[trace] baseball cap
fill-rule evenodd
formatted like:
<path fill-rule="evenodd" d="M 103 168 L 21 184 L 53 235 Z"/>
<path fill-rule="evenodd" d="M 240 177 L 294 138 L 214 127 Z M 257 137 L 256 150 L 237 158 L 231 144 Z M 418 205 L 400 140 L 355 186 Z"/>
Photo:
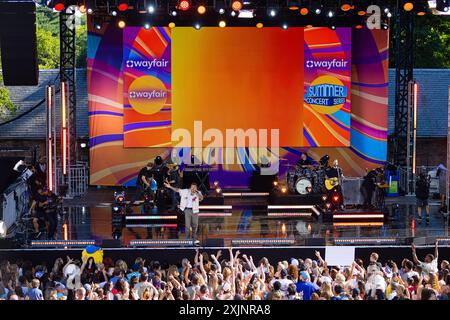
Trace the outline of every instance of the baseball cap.
<path fill-rule="evenodd" d="M 291 264 L 297 266 L 299 265 L 299 261 L 297 259 L 293 258 L 291 258 L 290 263 Z"/>
<path fill-rule="evenodd" d="M 309 278 L 309 276 L 307 272 L 305 271 L 301 271 L 300 273 L 300 277 L 304 280 L 308 280 Z"/>

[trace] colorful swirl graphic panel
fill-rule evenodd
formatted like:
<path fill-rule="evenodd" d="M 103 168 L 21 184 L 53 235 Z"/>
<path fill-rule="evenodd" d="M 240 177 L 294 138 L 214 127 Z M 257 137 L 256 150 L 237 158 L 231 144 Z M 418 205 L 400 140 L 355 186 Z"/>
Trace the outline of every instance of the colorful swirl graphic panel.
<path fill-rule="evenodd" d="M 364 174 L 366 170 L 382 165 L 386 159 L 387 136 L 388 32 L 383 30 L 372 31 L 364 30 L 352 30 L 351 61 L 351 89 L 347 96 L 351 98 L 351 109 L 347 101 L 340 110 L 329 117 L 312 108 L 303 112 L 304 117 L 316 122 L 328 130 L 332 129 L 343 138 L 350 122 L 350 134 L 344 140 L 350 140 L 350 147 L 313 147 L 321 145 L 321 132 L 305 131 L 314 136 L 306 139 L 304 148 L 283 147 L 280 152 L 280 174 L 283 178 L 288 168 L 285 164 L 292 164 L 297 161 L 300 152 L 306 151 L 312 159 L 318 159 L 326 153 L 333 159 L 338 159 L 346 176 L 359 176 Z M 123 56 L 124 50 L 122 30 L 112 26 L 99 30 L 93 28 L 90 24 L 88 39 L 88 74 L 90 145 L 90 184 L 95 185 L 133 185 L 138 171 L 145 163 L 159 155 L 166 159 L 170 157 L 172 148 L 124 148 L 125 136 L 134 131 L 124 125 L 134 123 L 132 116 L 125 121 L 125 113 L 129 112 L 124 99 L 124 77 Z M 231 165 L 217 165 L 210 176 L 211 181 L 218 180 L 222 187 L 247 187 L 251 174 L 256 168 L 254 164 L 258 156 L 254 154 L 251 148 L 241 148 L 235 151 L 242 163 Z M 308 56 L 318 59 L 321 53 L 320 48 L 314 48 L 314 37 L 308 37 L 309 30 L 305 35 L 305 64 Z M 170 80 L 164 80 L 163 69 L 160 78 L 167 90 L 171 90 Z M 343 53 L 333 48 L 326 48 L 339 59 Z M 349 40 L 336 32 L 341 47 Z M 305 88 L 315 79 L 305 74 Z M 322 69 L 319 76 L 328 74 Z M 162 31 L 169 35 L 170 31 L 164 28 Z M 349 79 L 339 78 L 344 83 Z M 350 120 L 345 119 L 345 115 L 350 115 Z M 306 127 L 310 127 L 304 120 Z M 146 137 L 141 141 L 148 141 Z"/>

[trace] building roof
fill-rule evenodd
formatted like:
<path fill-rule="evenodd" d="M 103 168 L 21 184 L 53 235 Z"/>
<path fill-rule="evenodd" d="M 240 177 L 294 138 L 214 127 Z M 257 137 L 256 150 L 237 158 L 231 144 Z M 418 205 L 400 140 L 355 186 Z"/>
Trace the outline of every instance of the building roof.
<path fill-rule="evenodd" d="M 41 139 L 45 137 L 46 133 L 46 108 L 45 103 L 43 103 L 29 113 L 18 119 L 5 125 L 0 125 L 0 139 Z M 55 85 L 55 89 L 59 90 L 59 70 L 41 70 L 39 74 L 39 84 L 36 86 L 9 86 L 11 98 L 15 105 L 19 107 L 15 117 L 16 117 L 31 109 L 41 102 L 45 97 L 45 87 L 48 85 Z M 76 73 L 77 89 L 77 137 L 88 137 L 88 116 L 87 93 L 87 78 L 85 69 L 77 69 Z M 55 105 L 59 107 L 59 94 L 55 94 Z M 56 108 L 57 112 L 56 118 L 56 122 L 59 126 L 59 108 Z"/>
<path fill-rule="evenodd" d="M 419 82 L 419 90 L 418 137 L 447 137 L 448 101 L 448 88 L 450 84 L 450 69 L 414 69 L 414 78 Z M 45 137 L 46 115 L 44 103 L 30 113 L 15 121 L 6 125 L 0 126 L 0 138 L 19 139 L 41 139 Z M 52 83 L 58 88 L 58 70 L 40 70 L 39 85 L 35 87 L 9 87 L 12 100 L 19 108 L 17 116 L 32 108 L 44 98 L 45 86 Z M 77 81 L 77 137 L 88 137 L 89 132 L 88 125 L 87 86 L 86 69 L 77 69 L 76 75 Z M 394 109 L 395 69 L 389 69 L 389 134 L 392 134 L 394 126 Z M 57 94 L 56 105 L 59 105 L 59 98 Z M 57 115 L 57 123 L 59 123 L 59 115 Z"/>
<path fill-rule="evenodd" d="M 448 129 L 448 106 L 450 79 L 450 69 L 414 69 L 413 74 L 414 79 L 418 82 L 419 86 L 418 114 L 417 133 L 417 137 L 446 137 Z M 395 94 L 395 69 L 389 69 L 389 106 L 388 110 L 389 116 L 388 122 L 389 126 L 389 134 L 393 134 L 394 126 Z"/>

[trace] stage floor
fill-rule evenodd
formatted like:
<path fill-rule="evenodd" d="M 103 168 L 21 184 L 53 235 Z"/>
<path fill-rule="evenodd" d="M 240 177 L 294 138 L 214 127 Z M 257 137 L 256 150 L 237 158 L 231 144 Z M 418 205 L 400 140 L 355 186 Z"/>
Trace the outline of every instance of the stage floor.
<path fill-rule="evenodd" d="M 224 239 L 223 245 L 229 246 L 232 239 L 250 238 L 254 239 L 275 238 L 285 238 L 294 240 L 294 245 L 325 245 L 333 244 L 334 239 L 349 238 L 390 238 L 433 237 L 448 236 L 449 230 L 439 209 L 439 201 L 430 201 L 431 215 L 430 225 L 425 224 L 425 218 L 420 225 L 417 221 L 413 224 L 413 215 L 416 211 L 415 197 L 387 198 L 387 207 L 389 211 L 384 222 L 366 225 L 360 223 L 338 224 L 323 219 L 323 215 L 317 217 L 313 215 L 296 217 L 272 216 L 268 215 L 267 197 L 225 197 L 225 205 L 232 205 L 232 210 L 222 216 L 200 216 L 198 237 L 201 246 L 216 242 L 210 239 Z M 98 189 L 92 189 L 84 198 L 65 201 L 66 214 L 60 219 L 58 230 L 58 239 L 64 239 L 64 221 L 67 227 L 66 232 L 68 240 L 95 240 L 99 245 L 103 240 L 112 238 L 112 190 Z M 130 241 L 136 239 L 170 239 L 177 238 L 184 239 L 184 227 L 175 228 L 167 227 L 129 227 L 122 230 L 121 241 L 122 246 L 127 247 Z M 165 215 L 168 211 L 153 210 L 146 215 Z M 392 205 L 399 203 L 398 215 L 392 213 Z M 141 207 L 134 207 L 135 215 L 140 213 Z"/>

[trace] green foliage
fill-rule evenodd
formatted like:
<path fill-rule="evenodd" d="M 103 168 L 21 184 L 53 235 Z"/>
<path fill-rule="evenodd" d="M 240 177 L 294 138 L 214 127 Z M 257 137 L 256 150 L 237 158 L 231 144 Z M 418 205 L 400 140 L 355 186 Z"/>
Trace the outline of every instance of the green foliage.
<path fill-rule="evenodd" d="M 14 114 L 17 110 L 17 106 L 15 106 L 11 99 L 9 90 L 5 87 L 3 85 L 3 78 L 0 74 L 0 119 L 4 118 L 7 114 L 8 115 Z"/>
<path fill-rule="evenodd" d="M 438 16 L 430 14 L 426 14 L 428 15 L 415 17 L 414 24 L 414 68 L 450 68 L 450 18 L 443 16 Z M 390 67 L 395 68 L 395 24 L 392 23 L 390 33 Z"/>
<path fill-rule="evenodd" d="M 38 58 L 37 56 L 38 64 L 40 69 L 55 69 L 59 68 L 59 53 L 60 49 L 59 44 L 59 39 L 51 34 L 51 32 L 44 29 L 38 28 L 36 33 L 37 37 L 37 46 Z"/>

